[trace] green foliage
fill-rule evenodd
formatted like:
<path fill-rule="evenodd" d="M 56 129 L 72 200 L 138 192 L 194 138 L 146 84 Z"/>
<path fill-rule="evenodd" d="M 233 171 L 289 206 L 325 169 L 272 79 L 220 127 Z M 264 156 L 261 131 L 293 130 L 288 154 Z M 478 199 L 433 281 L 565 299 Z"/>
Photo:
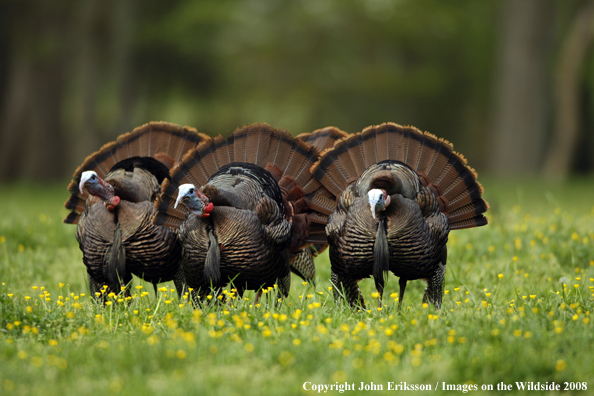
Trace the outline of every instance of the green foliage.
<path fill-rule="evenodd" d="M 74 237 L 75 227 L 59 223 L 67 211 L 59 209 L 67 194 L 61 186 L 3 186 L 0 195 L 0 319 L 0 391 L 7 395 L 165 394 L 298 394 L 304 383 L 323 384 L 372 382 L 386 386 L 388 381 L 415 384 L 479 384 L 513 383 L 517 381 L 588 381 L 594 369 L 594 356 L 590 353 L 594 302 L 593 204 L 582 199 L 594 193 L 588 180 L 577 180 L 558 186 L 537 182 L 521 183 L 486 181 L 485 194 L 492 206 L 487 227 L 451 232 L 443 310 L 421 305 L 423 281 L 410 281 L 401 311 L 397 306 L 397 279 L 390 275 L 382 309 L 375 308 L 373 281 L 360 282 L 369 309 L 353 310 L 333 301 L 327 254 L 317 259 L 317 288 L 294 278 L 290 296 L 279 306 L 275 289 L 267 290 L 259 304 L 255 304 L 252 291 L 239 300 L 229 288 L 222 303 L 213 295 L 211 303 L 195 311 L 165 283 L 154 296 L 151 285 L 135 280 L 129 296 L 108 296 L 109 305 L 98 305 L 88 294 L 81 257 Z"/>

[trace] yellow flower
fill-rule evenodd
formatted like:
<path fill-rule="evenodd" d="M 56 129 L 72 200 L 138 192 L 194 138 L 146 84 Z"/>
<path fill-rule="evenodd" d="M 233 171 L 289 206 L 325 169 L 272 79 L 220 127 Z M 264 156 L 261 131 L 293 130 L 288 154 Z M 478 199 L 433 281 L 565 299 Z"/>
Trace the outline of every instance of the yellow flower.
<path fill-rule="evenodd" d="M 518 329 L 513 332 L 514 336 L 519 337 L 522 335 L 522 331 Z"/>
<path fill-rule="evenodd" d="M 56 346 L 58 345 L 58 341 L 54 340 L 55 339 L 51 339 L 48 341 L 48 345 L 52 346 Z"/>
<path fill-rule="evenodd" d="M 559 360 L 557 360 L 556 364 L 555 362 L 555 367 L 556 371 L 561 371 L 565 370 L 566 366 L 566 364 L 565 360 L 561 359 Z"/>

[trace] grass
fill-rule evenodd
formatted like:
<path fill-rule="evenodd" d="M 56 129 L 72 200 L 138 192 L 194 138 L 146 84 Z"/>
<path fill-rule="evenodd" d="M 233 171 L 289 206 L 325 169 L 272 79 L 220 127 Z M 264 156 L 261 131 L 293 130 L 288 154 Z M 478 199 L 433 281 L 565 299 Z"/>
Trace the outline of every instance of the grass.
<path fill-rule="evenodd" d="M 397 310 L 398 283 L 393 275 L 388 281 L 385 308 L 358 312 L 333 303 L 327 254 L 317 259 L 318 281 L 315 288 L 294 277 L 291 294 L 280 307 L 272 303 L 255 306 L 253 292 L 244 299 L 196 310 L 176 298 L 172 284 L 163 284 L 155 296 L 151 285 L 134 279 L 133 296 L 128 302 L 114 295 L 109 306 L 98 305 L 89 298 L 82 256 L 74 239 L 75 227 L 60 223 L 66 212 L 61 206 L 67 195 L 62 186 L 24 185 L 1 186 L 0 195 L 0 395 L 30 395 L 153 394 L 288 395 L 312 393 L 302 389 L 317 384 L 381 384 L 386 391 L 389 383 L 426 384 L 444 394 L 444 383 L 459 389 L 511 383 L 515 394 L 516 382 L 567 383 L 572 386 L 594 388 L 593 325 L 591 319 L 594 302 L 594 214 L 592 181 L 577 180 L 561 185 L 489 180 L 483 184 L 492 207 L 488 227 L 451 232 L 443 309 L 437 312 L 421 303 L 424 282 L 409 282 L 402 312 Z M 373 280 L 360 282 L 368 305 L 373 306 Z"/>

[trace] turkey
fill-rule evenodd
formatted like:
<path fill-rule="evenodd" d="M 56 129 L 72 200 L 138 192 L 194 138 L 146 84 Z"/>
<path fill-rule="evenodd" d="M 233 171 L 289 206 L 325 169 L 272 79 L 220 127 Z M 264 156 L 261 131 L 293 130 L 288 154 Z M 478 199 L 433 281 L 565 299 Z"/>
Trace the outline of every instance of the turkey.
<path fill-rule="evenodd" d="M 161 195 L 156 203 L 157 213 L 153 220 L 155 224 L 178 228 L 183 248 L 183 272 L 195 302 L 204 299 L 211 289 L 219 290 L 231 281 L 240 297 L 245 290 L 259 290 L 277 285 L 281 294 L 287 297 L 290 285 L 290 256 L 308 244 L 326 244 L 325 226 L 329 215 L 335 209 L 335 201 L 310 174 L 309 170 L 318 158 L 317 149 L 265 124 L 257 124 L 238 129 L 226 139 L 219 136 L 189 152 L 171 172 L 171 180 L 164 183 Z"/>
<path fill-rule="evenodd" d="M 189 150 L 201 142 L 211 140 L 208 136 L 197 132 L 193 129 L 166 123 L 151 122 L 118 137 L 116 141 L 106 144 L 98 151 L 92 154 L 76 169 L 68 189 L 72 193 L 64 206 L 72 211 L 63 222 L 77 225 L 76 237 L 83 255 L 83 261 L 87 268 L 89 287 L 92 294 L 103 299 L 111 292 L 117 294 L 127 286 L 135 275 L 156 286 L 160 282 L 174 280 L 179 295 L 183 287 L 183 275 L 181 271 L 181 246 L 174 230 L 152 224 L 151 220 L 155 212 L 154 202 L 160 192 L 160 186 L 169 176 L 169 169 Z"/>
<path fill-rule="evenodd" d="M 451 144 L 428 133 L 423 133 L 412 127 L 403 127 L 396 124 L 388 123 L 367 128 L 362 132 L 343 139 L 321 154 L 320 159 L 311 169 L 313 176 L 338 197 L 336 210 L 330 217 L 326 228 L 330 250 L 332 282 L 336 285 L 335 299 L 345 296 L 351 305 L 365 305 L 356 281 L 373 275 L 380 303 L 389 270 L 399 278 L 400 291 L 398 300 L 402 303 L 407 281 L 421 279 L 428 283 L 422 302 L 431 302 L 437 310 L 441 306 L 447 255 L 446 244 L 450 230 L 487 225 L 487 220 L 483 215 L 489 206 L 481 197 L 484 188 L 476 181 L 476 172 L 466 164 L 464 157 L 454 151 Z"/>

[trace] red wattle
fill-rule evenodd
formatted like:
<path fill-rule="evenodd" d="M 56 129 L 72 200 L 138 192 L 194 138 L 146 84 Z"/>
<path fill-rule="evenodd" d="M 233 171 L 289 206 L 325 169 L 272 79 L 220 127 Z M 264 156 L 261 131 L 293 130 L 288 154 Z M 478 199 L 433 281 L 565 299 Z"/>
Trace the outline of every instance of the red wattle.
<path fill-rule="evenodd" d="M 118 206 L 121 200 L 119 196 L 114 196 L 111 200 L 110 204 L 114 207 Z"/>
<path fill-rule="evenodd" d="M 204 206 L 203 212 L 208 214 L 213 211 L 214 206 L 215 205 L 211 202 Z"/>

